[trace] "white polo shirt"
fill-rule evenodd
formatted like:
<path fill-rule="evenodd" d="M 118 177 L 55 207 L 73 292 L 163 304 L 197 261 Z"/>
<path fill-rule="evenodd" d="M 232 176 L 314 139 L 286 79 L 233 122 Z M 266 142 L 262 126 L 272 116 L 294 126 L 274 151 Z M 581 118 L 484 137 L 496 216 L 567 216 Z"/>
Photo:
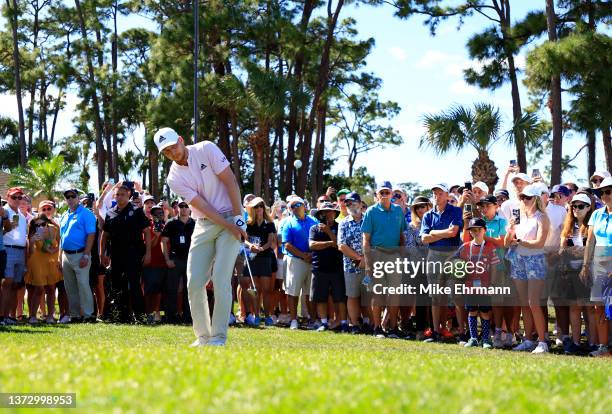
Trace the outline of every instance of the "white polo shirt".
<path fill-rule="evenodd" d="M 188 166 L 182 166 L 173 161 L 167 179 L 168 184 L 172 191 L 190 203 L 196 196 L 200 196 L 206 201 L 219 213 L 232 212 L 232 204 L 226 187 L 217 176 L 231 165 L 217 145 L 210 141 L 205 141 L 188 146 Z M 192 216 L 196 219 L 205 217 L 203 213 L 192 207 Z"/>
<path fill-rule="evenodd" d="M 15 213 L 7 204 L 4 209 L 8 212 L 8 220 L 12 221 L 14 216 L 17 214 L 19 215 L 19 223 L 18 227 L 14 229 L 9 232 L 4 234 L 3 238 L 3 242 L 5 246 L 14 246 L 25 247 L 27 239 L 27 220 L 25 216 L 20 212 Z"/>

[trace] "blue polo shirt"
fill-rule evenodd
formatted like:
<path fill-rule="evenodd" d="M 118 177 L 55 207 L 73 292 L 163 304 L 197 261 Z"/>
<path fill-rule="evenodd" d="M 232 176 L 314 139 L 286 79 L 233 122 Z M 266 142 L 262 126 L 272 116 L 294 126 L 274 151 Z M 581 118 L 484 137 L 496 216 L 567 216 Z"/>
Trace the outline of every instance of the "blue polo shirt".
<path fill-rule="evenodd" d="M 74 212 L 69 210 L 64 213 L 60 220 L 60 235 L 61 241 L 60 245 L 63 250 L 78 250 L 86 247 L 86 240 L 89 234 L 96 234 L 96 218 L 92 212 L 81 205 L 80 204 Z"/>
<path fill-rule="evenodd" d="M 290 216 L 283 221 L 281 233 L 282 235 L 282 242 L 284 246 L 286 243 L 290 243 L 302 252 L 310 252 L 309 245 L 309 233 L 311 227 L 318 224 L 317 220 L 311 216 L 305 215 L 304 219 L 300 220 L 295 216 Z M 285 249 L 287 255 L 295 258 L 295 256 Z"/>
<path fill-rule="evenodd" d="M 379 202 L 367 209 L 363 217 L 361 227 L 362 232 L 370 234 L 370 245 L 373 247 L 382 247 L 389 248 L 398 247 L 400 242 L 400 236 L 406 228 L 406 222 L 402 208 L 396 205 L 392 204 L 388 210 L 383 207 Z"/>
<path fill-rule="evenodd" d="M 605 206 L 594 211 L 591 216 L 588 223 L 589 226 L 593 226 L 593 233 L 596 243 L 595 256 L 612 256 L 612 214 L 608 213 Z"/>
<path fill-rule="evenodd" d="M 458 225 L 460 230 L 463 226 L 462 209 L 447 203 L 447 204 L 443 212 L 439 212 L 436 207 L 435 207 L 424 214 L 421 224 L 421 228 L 420 235 L 428 234 L 433 230 L 446 230 L 452 225 Z M 463 245 L 462 244 L 459 230 L 454 238 L 447 238 L 439 240 L 428 245 L 431 248 L 442 247 L 451 247 Z"/>

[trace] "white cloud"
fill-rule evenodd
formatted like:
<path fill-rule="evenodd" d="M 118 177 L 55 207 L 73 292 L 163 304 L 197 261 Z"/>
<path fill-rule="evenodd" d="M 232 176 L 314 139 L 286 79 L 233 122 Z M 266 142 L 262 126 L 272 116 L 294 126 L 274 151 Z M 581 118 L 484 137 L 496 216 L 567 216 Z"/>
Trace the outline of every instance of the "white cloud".
<path fill-rule="evenodd" d="M 482 94 L 483 92 L 477 88 L 468 84 L 464 80 L 459 80 L 452 83 L 450 87 L 450 91 L 455 94 L 462 95 L 469 95 L 475 97 Z"/>
<path fill-rule="evenodd" d="M 460 55 L 451 54 L 436 50 L 429 50 L 416 62 L 415 66 L 420 69 L 430 69 L 442 65 L 442 64 L 459 60 L 464 60 Z"/>
<path fill-rule="evenodd" d="M 400 47 L 395 46 L 388 49 L 389 54 L 395 59 L 402 62 L 406 61 L 407 57 L 407 53 L 404 49 Z"/>

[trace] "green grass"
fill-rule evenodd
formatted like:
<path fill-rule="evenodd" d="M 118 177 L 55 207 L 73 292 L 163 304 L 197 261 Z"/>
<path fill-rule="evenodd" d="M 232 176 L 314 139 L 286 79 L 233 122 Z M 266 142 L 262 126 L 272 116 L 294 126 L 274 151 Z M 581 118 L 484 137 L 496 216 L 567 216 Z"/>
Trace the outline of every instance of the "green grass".
<path fill-rule="evenodd" d="M 480 413 L 571 412 L 608 413 L 612 412 L 612 360 L 550 355 L 538 356 L 501 351 L 467 350 L 455 345 L 425 344 L 407 341 L 376 339 L 370 337 L 288 330 L 276 328 L 256 330 L 231 328 L 228 345 L 223 348 L 188 348 L 194 338 L 191 328 L 167 326 L 153 327 L 98 324 L 65 326 L 0 328 L 0 392 L 76 392 L 77 410 L 66 408 L 66 412 L 204 412 L 237 413 L 266 412 L 270 413 L 341 412 L 392 413 L 403 412 L 476 412 Z"/>

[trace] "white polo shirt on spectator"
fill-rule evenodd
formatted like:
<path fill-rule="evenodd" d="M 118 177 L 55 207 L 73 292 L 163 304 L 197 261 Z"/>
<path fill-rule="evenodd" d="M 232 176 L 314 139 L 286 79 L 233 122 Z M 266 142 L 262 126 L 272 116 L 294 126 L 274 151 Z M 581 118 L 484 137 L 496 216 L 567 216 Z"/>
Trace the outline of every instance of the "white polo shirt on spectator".
<path fill-rule="evenodd" d="M 213 143 L 209 141 L 204 141 L 187 147 L 188 151 L 188 166 L 182 166 L 173 161 L 167 179 L 169 185 L 172 191 L 190 203 L 198 194 L 219 213 L 231 212 L 233 208 L 226 188 L 216 175 L 231 165 L 220 149 Z M 204 218 L 204 214 L 196 209 L 192 209 L 192 215 L 193 219 Z"/>
<path fill-rule="evenodd" d="M 14 229 L 9 232 L 4 234 L 3 241 L 5 246 L 14 246 L 25 247 L 27 242 L 27 220 L 25 216 L 20 212 L 15 213 L 8 205 L 4 207 L 8 214 L 8 220 L 12 221 L 14 216 L 17 214 L 19 215 L 19 223 L 18 228 Z"/>

